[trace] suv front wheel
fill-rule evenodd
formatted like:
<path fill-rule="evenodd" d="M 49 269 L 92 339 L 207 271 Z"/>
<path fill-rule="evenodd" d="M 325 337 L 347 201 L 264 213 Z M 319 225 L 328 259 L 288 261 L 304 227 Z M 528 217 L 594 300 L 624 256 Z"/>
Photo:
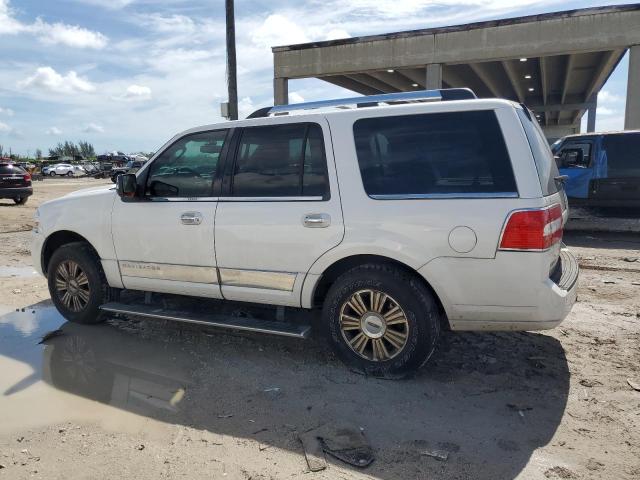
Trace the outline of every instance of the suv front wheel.
<path fill-rule="evenodd" d="M 339 357 L 346 363 L 354 366 L 368 374 L 379 376 L 402 375 L 418 368 L 428 360 L 434 351 L 440 328 L 440 316 L 433 295 L 419 279 L 397 267 L 388 265 L 366 264 L 350 270 L 339 277 L 330 288 L 323 306 L 323 323 L 327 327 L 330 340 Z"/>
<path fill-rule="evenodd" d="M 105 319 L 105 314 L 98 308 L 112 298 L 114 289 L 111 289 L 108 285 L 97 256 L 87 244 L 82 242 L 74 242 L 62 246 L 54 252 L 49 263 L 47 273 L 49 290 L 53 301 L 60 313 L 68 320 L 75 323 L 90 324 L 99 323 Z"/>

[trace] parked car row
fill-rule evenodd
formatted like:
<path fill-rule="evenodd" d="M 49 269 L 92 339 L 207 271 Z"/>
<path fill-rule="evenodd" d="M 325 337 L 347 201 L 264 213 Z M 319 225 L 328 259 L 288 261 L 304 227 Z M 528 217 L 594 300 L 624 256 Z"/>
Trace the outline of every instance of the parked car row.
<path fill-rule="evenodd" d="M 71 177 L 76 176 L 82 176 L 86 175 L 85 169 L 80 165 L 74 165 L 66 163 L 62 163 L 53 165 L 49 166 L 42 167 L 42 174 L 50 176 L 67 176 Z"/>
<path fill-rule="evenodd" d="M 591 133 L 567 136 L 553 144 L 552 148 L 560 173 L 566 176 L 566 192 L 571 204 L 598 207 L 613 207 L 640 208 L 640 131 L 623 131 L 625 132 Z"/>

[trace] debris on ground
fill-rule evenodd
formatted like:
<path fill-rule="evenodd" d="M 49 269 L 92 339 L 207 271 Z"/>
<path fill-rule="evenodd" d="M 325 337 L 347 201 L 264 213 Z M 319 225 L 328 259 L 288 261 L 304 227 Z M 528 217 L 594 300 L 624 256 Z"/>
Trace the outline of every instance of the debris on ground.
<path fill-rule="evenodd" d="M 626 262 L 632 263 L 633 262 L 637 262 L 639 260 L 638 257 L 626 257 L 622 259 Z"/>
<path fill-rule="evenodd" d="M 445 461 L 447 460 L 449 456 L 449 452 L 444 450 L 441 450 L 435 449 L 433 450 L 426 450 L 422 452 L 421 451 L 422 455 L 428 456 L 436 459 L 440 461 Z"/>
<path fill-rule="evenodd" d="M 224 419 L 233 417 L 233 414 L 220 414 L 222 415 L 217 415 L 217 418 L 222 419 Z"/>
<path fill-rule="evenodd" d="M 143 444 L 141 444 L 137 446 L 136 449 L 140 451 L 144 450 L 145 449 L 145 445 Z"/>
<path fill-rule="evenodd" d="M 309 469 L 314 472 L 326 469 L 326 461 L 324 452 L 350 465 L 362 468 L 369 466 L 374 460 L 373 451 L 367 442 L 361 429 L 343 426 L 338 427 L 327 425 L 300 434 L 299 438 L 302 443 Z"/>
<path fill-rule="evenodd" d="M 576 478 L 575 474 L 570 470 L 564 467 L 559 466 L 555 466 L 547 470 L 546 470 L 544 474 L 546 478 L 554 478 L 569 479 Z"/>
<path fill-rule="evenodd" d="M 604 463 L 599 462 L 592 458 L 590 458 L 587 463 L 586 467 L 588 470 L 595 471 L 602 469 L 604 467 Z"/>
<path fill-rule="evenodd" d="M 12 292 L 14 294 L 19 294 L 23 291 L 20 289 L 13 289 Z"/>
<path fill-rule="evenodd" d="M 639 391 L 640 391 L 640 381 L 637 381 L 629 378 L 628 380 L 627 378 L 627 382 L 634 390 Z"/>
<path fill-rule="evenodd" d="M 56 329 L 48 332 L 43 335 L 39 343 L 37 344 L 43 344 L 49 340 L 56 337 L 64 335 L 64 331 L 60 329 Z"/>
<path fill-rule="evenodd" d="M 602 383 L 596 380 L 585 379 L 582 379 L 579 381 L 580 385 L 581 385 L 585 387 L 591 388 L 597 385 L 602 385 Z"/>

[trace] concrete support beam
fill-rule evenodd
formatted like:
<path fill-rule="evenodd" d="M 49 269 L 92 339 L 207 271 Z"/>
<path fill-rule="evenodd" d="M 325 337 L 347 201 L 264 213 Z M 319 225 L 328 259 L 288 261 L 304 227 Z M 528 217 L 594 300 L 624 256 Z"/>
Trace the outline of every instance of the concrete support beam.
<path fill-rule="evenodd" d="M 595 132 L 596 119 L 597 99 L 597 95 L 593 97 L 590 108 L 589 106 L 588 111 L 587 126 L 587 132 Z"/>
<path fill-rule="evenodd" d="M 397 92 L 401 90 L 395 88 L 368 75 L 363 73 L 364 74 L 355 74 L 345 75 L 346 78 L 353 80 L 369 87 L 376 90 L 380 93 L 384 93 Z"/>
<path fill-rule="evenodd" d="M 501 97 L 500 93 L 493 78 L 492 77 L 487 68 L 487 65 L 483 63 L 471 63 L 469 65 L 473 71 L 489 90 L 494 97 L 499 98 Z"/>
<path fill-rule="evenodd" d="M 626 104 L 625 113 L 625 129 L 640 129 L 640 45 L 634 45 L 629 50 L 629 61 Z"/>
<path fill-rule="evenodd" d="M 373 88 L 345 76 L 335 75 L 337 76 L 331 76 L 319 77 L 323 80 L 327 82 L 355 92 L 359 93 L 363 95 L 373 95 L 381 93 L 379 90 Z"/>
<path fill-rule="evenodd" d="M 520 103 L 524 103 L 525 99 L 524 91 L 513 67 L 510 60 L 506 60 L 501 62 L 506 74 L 510 81 L 512 87 L 517 96 Z"/>
<path fill-rule="evenodd" d="M 425 88 L 428 90 L 434 89 L 438 89 L 442 88 L 442 64 L 430 64 L 426 66 Z"/>
<path fill-rule="evenodd" d="M 274 80 L 274 105 L 288 105 L 288 79 L 281 77 L 275 77 Z"/>
<path fill-rule="evenodd" d="M 585 110 L 590 108 L 596 104 L 592 102 L 586 102 L 584 103 L 571 103 L 559 104 L 537 105 L 529 105 L 529 108 L 533 111 L 537 113 L 543 112 L 570 111 Z"/>

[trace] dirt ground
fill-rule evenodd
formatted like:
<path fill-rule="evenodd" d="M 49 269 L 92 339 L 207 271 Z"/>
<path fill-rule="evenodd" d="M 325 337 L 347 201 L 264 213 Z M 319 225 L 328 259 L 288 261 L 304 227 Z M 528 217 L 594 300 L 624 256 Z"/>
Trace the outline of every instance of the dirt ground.
<path fill-rule="evenodd" d="M 0 200 L 0 478 L 83 478 L 376 479 L 555 479 L 640 479 L 640 394 L 628 382 L 640 385 L 640 234 L 571 233 L 564 238 L 582 265 L 577 305 L 562 326 L 547 332 L 444 334 L 433 360 L 413 377 L 399 381 L 363 377 L 340 364 L 319 337 L 305 341 L 237 334 L 156 321 L 113 319 L 102 325 L 87 327 L 65 323 L 50 303 L 45 280 L 33 274 L 29 248 L 33 212 L 40 202 L 107 180 L 49 179 L 34 185 L 35 194 L 24 207 Z M 374 462 L 363 470 L 329 457 L 325 471 L 309 472 L 298 434 L 320 426 L 362 432 L 373 449 Z M 45 333 L 57 329 L 60 335 L 38 344 Z"/>

